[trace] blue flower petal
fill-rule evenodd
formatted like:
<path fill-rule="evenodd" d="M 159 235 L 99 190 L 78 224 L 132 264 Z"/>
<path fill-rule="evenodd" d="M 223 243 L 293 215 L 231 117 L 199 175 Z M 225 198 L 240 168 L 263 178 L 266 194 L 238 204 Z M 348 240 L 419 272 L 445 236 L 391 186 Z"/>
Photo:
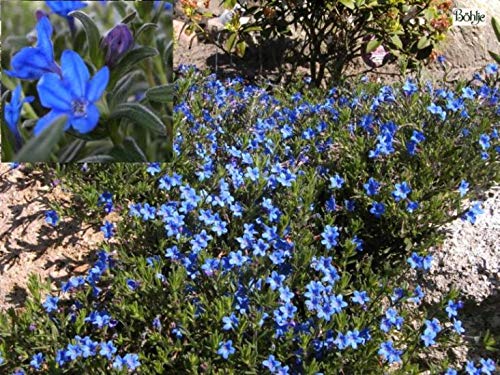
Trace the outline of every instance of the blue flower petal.
<path fill-rule="evenodd" d="M 38 120 L 37 124 L 35 126 L 33 131 L 35 136 L 37 136 L 41 133 L 42 133 L 44 129 L 52 123 L 53 123 L 56 118 L 62 115 L 63 115 L 63 113 L 53 110 L 46 115 Z"/>
<path fill-rule="evenodd" d="M 99 118 L 99 111 L 97 107 L 93 104 L 88 104 L 86 116 L 78 117 L 74 117 L 71 121 L 71 126 L 80 133 L 85 134 L 91 132 L 97 125 Z"/>
<path fill-rule="evenodd" d="M 70 87 L 69 87 L 74 96 L 80 98 L 84 97 L 86 88 L 87 81 L 91 78 L 88 69 L 83 60 L 76 52 L 69 50 L 65 50 L 62 55 L 61 59 L 62 69 L 62 73 L 64 80 L 68 83 Z"/>
<path fill-rule="evenodd" d="M 32 47 L 27 47 L 20 50 L 13 58 L 11 64 L 13 68 L 14 72 L 8 72 L 11 76 L 22 79 L 37 79 L 45 73 L 52 71 L 55 63 L 40 49 Z"/>
<path fill-rule="evenodd" d="M 53 31 L 52 25 L 51 24 L 47 17 L 42 17 L 37 24 L 36 28 L 37 30 L 37 36 L 38 40 L 36 45 L 40 50 L 47 58 L 48 60 L 53 61 L 54 59 L 53 51 L 53 47 L 51 39 Z"/>
<path fill-rule="evenodd" d="M 95 74 L 93 78 L 87 84 L 86 97 L 88 101 L 93 102 L 97 101 L 102 95 L 109 81 L 109 67 L 105 66 Z"/>
<path fill-rule="evenodd" d="M 72 97 L 66 85 L 60 79 L 58 75 L 54 73 L 50 73 L 43 75 L 37 85 L 37 88 L 41 102 L 44 107 L 58 110 L 61 112 L 69 112 L 71 109 L 71 105 Z"/>

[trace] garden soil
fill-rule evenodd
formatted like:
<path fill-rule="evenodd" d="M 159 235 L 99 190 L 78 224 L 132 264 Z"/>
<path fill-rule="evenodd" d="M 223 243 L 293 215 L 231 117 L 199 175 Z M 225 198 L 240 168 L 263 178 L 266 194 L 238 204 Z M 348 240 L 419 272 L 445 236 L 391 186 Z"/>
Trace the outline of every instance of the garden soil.
<path fill-rule="evenodd" d="M 71 196 L 60 187 L 56 181 L 49 181 L 46 176 L 28 169 L 11 169 L 8 164 L 0 163 L 0 310 L 12 307 L 21 309 L 28 295 L 27 286 L 28 275 L 32 273 L 39 275 L 42 279 L 49 278 L 53 290 L 58 289 L 70 276 L 84 273 L 93 259 L 92 254 L 103 240 L 103 235 L 98 229 L 92 228 L 74 218 L 63 218 L 55 229 L 45 222 L 45 212 L 50 209 L 50 204 L 55 201 L 64 202 L 68 205 L 72 204 Z"/>

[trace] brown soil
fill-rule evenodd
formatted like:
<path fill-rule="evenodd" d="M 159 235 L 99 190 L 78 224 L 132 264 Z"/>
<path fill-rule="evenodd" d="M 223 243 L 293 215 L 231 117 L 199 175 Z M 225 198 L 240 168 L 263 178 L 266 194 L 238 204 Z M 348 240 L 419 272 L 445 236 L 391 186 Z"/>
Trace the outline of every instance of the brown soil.
<path fill-rule="evenodd" d="M 18 308 L 22 307 L 28 295 L 26 287 L 29 273 L 39 274 L 42 279 L 49 278 L 55 290 L 71 276 L 86 272 L 93 251 L 103 239 L 103 235 L 98 229 L 92 228 L 76 218 L 63 218 L 55 228 L 48 225 L 45 221 L 45 213 L 56 200 L 70 206 L 72 201 L 70 195 L 40 172 L 35 172 L 26 167 L 11 170 L 9 164 L 0 164 L 0 311 L 11 307 Z"/>

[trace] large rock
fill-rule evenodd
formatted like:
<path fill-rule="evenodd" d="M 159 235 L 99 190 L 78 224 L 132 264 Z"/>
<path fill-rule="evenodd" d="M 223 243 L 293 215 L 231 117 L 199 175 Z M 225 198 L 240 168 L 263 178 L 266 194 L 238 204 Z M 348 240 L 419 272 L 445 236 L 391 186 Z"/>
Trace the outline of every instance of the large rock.
<path fill-rule="evenodd" d="M 447 37 L 446 41 L 439 48 L 446 57 L 449 65 L 452 69 L 450 77 L 469 77 L 475 72 L 480 70 L 487 64 L 493 61 L 488 52 L 490 50 L 500 52 L 500 43 L 498 43 L 491 25 L 491 18 L 494 17 L 500 18 L 500 1 L 496 0 L 456 0 L 454 5 L 458 8 L 481 9 L 486 13 L 486 22 L 479 26 L 453 26 Z"/>

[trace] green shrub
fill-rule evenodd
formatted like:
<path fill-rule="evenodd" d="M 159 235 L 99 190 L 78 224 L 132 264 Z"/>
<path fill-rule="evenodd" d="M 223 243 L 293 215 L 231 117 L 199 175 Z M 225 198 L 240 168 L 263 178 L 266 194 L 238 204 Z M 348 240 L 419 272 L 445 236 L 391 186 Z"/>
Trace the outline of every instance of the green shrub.
<path fill-rule="evenodd" d="M 106 244 L 88 275 L 64 285 L 57 302 L 33 285 L 34 296 L 23 314 L 0 315 L 0 352 L 4 360 L 1 370 L 28 369 L 31 361 L 50 373 L 108 373 L 114 365 L 135 370 L 141 374 L 168 373 L 250 374 L 271 373 L 318 374 L 398 373 L 402 374 L 443 373 L 452 359 L 439 360 L 430 354 L 458 343 L 459 295 L 452 290 L 438 305 L 423 302 L 420 286 L 404 277 L 413 272 L 421 284 L 432 261 L 424 252 L 440 238 L 439 226 L 461 215 L 472 223 L 481 210 L 481 202 L 463 205 L 462 198 L 477 199 L 477 191 L 499 182 L 498 133 L 499 116 L 497 75 L 488 75 L 479 86 L 438 89 L 408 81 L 403 85 L 383 86 L 361 82 L 324 91 L 300 83 L 286 91 L 277 89 L 270 93 L 258 87 L 245 85 L 238 79 L 222 82 L 181 67 L 182 76 L 177 82 L 180 101 L 175 110 L 177 136 L 174 149 L 177 156 L 170 165 L 126 165 L 65 167 L 58 172 L 64 183 L 82 199 L 80 208 L 58 209 L 60 214 L 88 215 L 101 225 L 107 212 L 114 209 L 120 214 L 112 231 L 108 223 L 102 229 L 114 241 Z M 384 213 L 373 209 L 375 201 L 384 205 Z M 494 366 L 493 361 L 482 360 L 481 366 Z M 42 352 L 44 361 L 31 356 Z M 110 340 L 118 351 L 110 353 Z"/>
<path fill-rule="evenodd" d="M 363 57 L 374 67 L 382 65 L 397 58 L 407 60 L 408 67 L 415 68 L 417 62 L 429 57 L 439 41 L 443 40 L 452 20 L 447 13 L 451 6 L 451 1 L 445 0 L 430 1 L 418 0 L 406 1 L 398 0 L 388 1 L 366 0 L 325 0 L 317 1 L 289 0 L 270 0 L 255 2 L 232 0 L 224 0 L 222 4 L 231 9 L 237 4 L 243 11 L 235 11 L 231 21 L 224 26 L 228 34 L 225 44 L 221 44 L 224 38 L 212 37 L 211 40 L 226 51 L 243 56 L 247 46 L 257 47 L 258 43 L 279 40 L 289 46 L 289 60 L 294 63 L 293 72 L 301 65 L 308 66 L 313 82 L 320 84 L 325 77 L 330 77 L 334 82 L 339 80 L 347 67 L 358 57 Z M 197 29 L 200 19 L 193 2 L 185 1 L 184 5 L 185 13 L 190 17 L 192 28 Z M 375 63 L 369 55 L 379 47 L 384 47 L 386 56 Z M 250 21 L 241 22 L 242 13 Z M 381 48 L 377 52 L 384 52 Z"/>

